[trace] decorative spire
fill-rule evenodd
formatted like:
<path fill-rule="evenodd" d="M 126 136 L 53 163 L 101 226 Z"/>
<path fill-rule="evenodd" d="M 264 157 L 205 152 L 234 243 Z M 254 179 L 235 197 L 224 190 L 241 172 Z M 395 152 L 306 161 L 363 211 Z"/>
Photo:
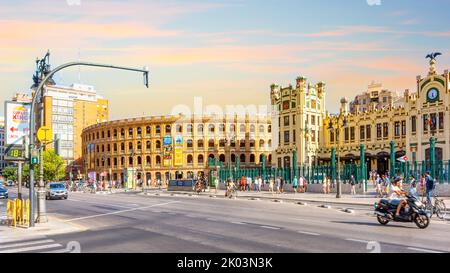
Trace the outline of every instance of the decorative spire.
<path fill-rule="evenodd" d="M 440 55 L 442 55 L 442 53 L 438 52 L 434 52 L 429 54 L 425 57 L 430 59 L 430 68 L 429 75 L 435 75 L 436 73 L 436 66 L 435 68 L 436 62 L 436 57 Z"/>

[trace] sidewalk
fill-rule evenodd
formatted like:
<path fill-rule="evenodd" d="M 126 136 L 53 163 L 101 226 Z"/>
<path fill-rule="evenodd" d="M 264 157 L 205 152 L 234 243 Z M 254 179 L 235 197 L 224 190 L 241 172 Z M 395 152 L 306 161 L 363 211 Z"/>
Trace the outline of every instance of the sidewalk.
<path fill-rule="evenodd" d="M 332 204 L 349 205 L 356 205 L 369 206 L 373 207 L 375 203 L 381 199 L 379 198 L 375 198 L 375 193 L 360 194 L 356 195 L 342 194 L 342 197 L 338 199 L 335 193 L 330 194 L 312 193 L 285 193 L 279 194 L 273 193 L 273 194 L 266 191 L 258 192 L 251 191 L 247 192 L 237 191 L 237 198 L 248 198 L 273 199 L 289 201 L 294 202 L 316 202 Z M 215 194 L 215 189 L 210 190 L 200 194 L 200 196 L 210 195 L 221 196 L 225 197 L 225 190 L 218 190 L 217 194 Z M 171 191 L 166 193 L 181 194 L 194 194 L 196 193 L 190 192 Z M 444 198 L 444 201 L 448 210 L 450 207 L 450 198 Z"/>

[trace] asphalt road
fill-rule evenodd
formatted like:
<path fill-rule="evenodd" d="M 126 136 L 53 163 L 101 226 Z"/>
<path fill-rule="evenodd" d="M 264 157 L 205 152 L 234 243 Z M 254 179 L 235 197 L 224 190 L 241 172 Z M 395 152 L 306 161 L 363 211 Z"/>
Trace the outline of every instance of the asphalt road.
<path fill-rule="evenodd" d="M 419 230 L 414 223 L 390 223 L 386 226 L 381 226 L 368 208 L 357 208 L 353 214 L 343 212 L 335 208 L 319 208 L 317 204 L 306 206 L 289 203 L 278 203 L 261 200 L 240 200 L 191 196 L 150 195 L 146 196 L 133 193 L 96 194 L 71 193 L 68 200 L 53 200 L 47 202 L 48 214 L 72 224 L 84 227 L 87 231 L 58 235 L 52 235 L 21 242 L 29 246 L 40 240 L 49 244 L 67 245 L 70 241 L 80 242 L 81 252 L 139 252 L 152 253 L 247 252 L 275 253 L 280 252 L 328 252 L 337 253 L 378 251 L 399 253 L 404 252 L 450 252 L 450 224 L 442 221 L 433 221 L 427 229 Z M 23 250 L 37 253 L 42 250 L 24 247 L 19 242 L 10 247 L 4 245 L 3 250 Z M 43 250 L 52 251 L 51 246 Z M 12 189 L 11 197 L 15 196 Z"/>

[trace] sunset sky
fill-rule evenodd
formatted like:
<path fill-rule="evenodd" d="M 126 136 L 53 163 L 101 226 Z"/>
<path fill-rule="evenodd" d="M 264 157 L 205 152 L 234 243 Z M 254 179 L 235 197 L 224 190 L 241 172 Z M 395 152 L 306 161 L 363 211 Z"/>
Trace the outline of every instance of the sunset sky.
<path fill-rule="evenodd" d="M 405 0 L 381 0 L 380 5 L 369 5 L 366 0 L 340 0 L 290 1 L 286 0 L 170 1 L 132 0 L 128 1 L 108 0 L 79 0 L 80 5 L 72 5 L 78 0 L 0 1 L 0 100 L 10 99 L 14 93 L 28 91 L 32 83 L 36 57 L 42 57 L 49 48 L 53 67 L 69 61 L 80 60 L 138 67 L 150 66 L 150 89 L 144 88 L 141 75 L 128 72 L 86 68 L 65 70 L 53 78 L 60 84 L 78 83 L 78 73 L 81 72 L 81 82 L 95 86 L 99 93 L 110 100 L 111 119 L 156 114 L 170 114 L 172 108 L 178 104 L 193 105 L 194 97 L 202 97 L 205 104 L 231 105 L 242 104 L 269 104 L 269 87 L 273 82 L 285 86 L 294 83 L 298 75 L 306 76 L 311 82 L 324 81 L 327 85 L 327 108 L 332 112 L 337 111 L 339 97 L 346 96 L 350 98 L 363 91 L 372 80 L 382 82 L 386 88 L 400 92 L 407 88 L 415 92 L 415 76 L 427 74 L 428 63 L 424 56 L 433 51 L 442 52 L 437 65 L 438 73 L 450 67 L 450 0 L 417 1 Z"/>

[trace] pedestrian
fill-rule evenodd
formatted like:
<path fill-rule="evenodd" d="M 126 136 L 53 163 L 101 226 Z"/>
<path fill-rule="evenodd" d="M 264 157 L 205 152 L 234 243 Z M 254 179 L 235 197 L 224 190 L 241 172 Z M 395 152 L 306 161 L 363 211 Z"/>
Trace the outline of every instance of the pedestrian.
<path fill-rule="evenodd" d="M 376 184 L 376 191 L 377 193 L 376 198 L 382 198 L 383 194 L 382 186 L 383 182 L 382 178 L 377 173 Z"/>
<path fill-rule="evenodd" d="M 263 179 L 261 175 L 259 178 L 259 192 L 261 192 L 261 190 L 264 190 L 264 185 L 265 181 Z"/>
<path fill-rule="evenodd" d="M 303 176 L 300 176 L 299 180 L 298 184 L 299 182 L 299 192 L 304 193 L 305 191 L 305 180 Z"/>
<path fill-rule="evenodd" d="M 325 177 L 322 184 L 322 189 L 324 194 L 328 193 L 326 192 L 327 182 L 327 177 Z"/>
<path fill-rule="evenodd" d="M 324 180 L 323 187 L 324 194 L 329 194 L 330 192 L 330 176 L 327 175 Z"/>
<path fill-rule="evenodd" d="M 419 188 L 421 196 L 423 197 L 425 192 L 425 176 L 426 175 L 422 174 L 419 180 Z"/>
<path fill-rule="evenodd" d="M 298 184 L 298 180 L 296 176 L 295 176 L 293 180 L 293 184 L 294 194 L 298 193 L 297 192 Z"/>
<path fill-rule="evenodd" d="M 215 181 L 215 193 L 216 195 L 218 191 L 220 187 L 219 186 L 220 181 L 219 180 L 216 176 Z"/>
<path fill-rule="evenodd" d="M 245 191 L 245 178 L 243 175 L 241 178 L 241 191 Z"/>
<path fill-rule="evenodd" d="M 428 204 L 431 204 L 432 202 L 433 193 L 435 188 L 435 181 L 431 176 L 429 171 L 427 171 L 425 175 L 425 183 L 426 195 L 426 199 Z"/>
<path fill-rule="evenodd" d="M 269 192 L 273 193 L 272 194 L 273 196 L 274 190 L 274 178 L 271 176 L 269 179 Z"/>
<path fill-rule="evenodd" d="M 280 192 L 283 193 L 284 193 L 284 187 L 285 181 L 283 177 L 281 177 L 280 182 Z"/>
<path fill-rule="evenodd" d="M 276 193 L 278 194 L 282 192 L 280 190 L 281 186 L 281 177 L 277 177 L 276 182 Z"/>
<path fill-rule="evenodd" d="M 351 195 L 356 195 L 356 188 L 355 190 L 356 183 L 355 179 L 353 175 L 352 174 L 350 178 L 351 190 Z"/>

